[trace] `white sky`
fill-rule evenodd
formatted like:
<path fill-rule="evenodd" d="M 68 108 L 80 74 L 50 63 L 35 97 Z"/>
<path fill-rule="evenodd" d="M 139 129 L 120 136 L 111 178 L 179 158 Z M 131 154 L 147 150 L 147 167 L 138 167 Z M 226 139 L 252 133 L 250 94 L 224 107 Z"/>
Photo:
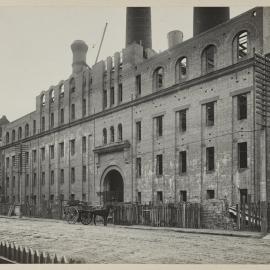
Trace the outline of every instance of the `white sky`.
<path fill-rule="evenodd" d="M 42 7 L 16 6 L 14 7 L 0 7 L 0 72 L 1 76 L 0 99 L 0 115 L 6 115 L 8 119 L 12 121 L 34 110 L 37 95 L 43 90 L 47 90 L 52 85 L 56 85 L 61 79 L 67 79 L 71 72 L 72 53 L 71 55 L 70 45 L 75 39 L 83 39 L 89 47 L 87 58 L 88 65 L 93 66 L 106 20 L 108 25 L 99 59 L 105 60 L 107 56 L 113 56 L 114 52 L 119 51 L 125 46 L 125 7 L 91 7 L 87 6 L 75 7 Z M 157 52 L 167 49 L 167 33 L 172 30 L 178 29 L 184 32 L 184 40 L 191 38 L 193 29 L 192 23 L 193 13 L 192 7 L 172 6 L 174 7 L 152 7 L 152 39 L 153 47 Z M 231 8 L 231 18 L 253 7 L 254 6 L 237 6 Z"/>

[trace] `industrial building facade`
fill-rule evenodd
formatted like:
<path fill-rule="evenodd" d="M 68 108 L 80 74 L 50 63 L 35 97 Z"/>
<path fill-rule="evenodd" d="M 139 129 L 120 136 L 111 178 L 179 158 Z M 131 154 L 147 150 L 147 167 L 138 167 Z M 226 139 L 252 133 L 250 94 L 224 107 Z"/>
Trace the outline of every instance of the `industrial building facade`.
<path fill-rule="evenodd" d="M 169 49 L 157 54 L 151 47 L 151 17 L 150 8 L 127 8 L 127 43 L 121 54 L 117 51 L 113 56 L 90 67 L 85 64 L 87 45 L 82 41 L 75 41 L 71 46 L 73 53 L 73 71 L 69 78 L 42 92 L 36 98 L 36 110 L 13 122 L 2 124 L 1 161 L 1 188 L 2 200 L 19 203 L 28 202 L 39 204 L 42 200 L 75 199 L 87 201 L 92 204 L 99 204 L 105 201 L 142 202 L 174 202 L 185 201 L 200 202 L 210 199 L 226 199 L 231 204 L 248 199 L 252 201 L 269 200 L 269 156 L 267 129 L 267 111 L 262 99 L 263 107 L 258 107 L 256 64 L 263 69 L 269 67 L 264 56 L 270 54 L 270 8 L 257 7 L 229 20 L 226 7 L 221 9 L 223 21 L 215 22 L 203 30 L 203 14 L 216 13 L 215 8 L 198 8 L 194 14 L 194 37 L 183 42 L 183 32 L 173 31 L 168 34 Z M 143 19 L 146 26 L 142 36 L 134 37 L 130 31 L 140 31 L 138 20 Z M 263 56 L 256 63 L 256 52 Z M 262 78 L 267 81 L 267 75 Z"/>

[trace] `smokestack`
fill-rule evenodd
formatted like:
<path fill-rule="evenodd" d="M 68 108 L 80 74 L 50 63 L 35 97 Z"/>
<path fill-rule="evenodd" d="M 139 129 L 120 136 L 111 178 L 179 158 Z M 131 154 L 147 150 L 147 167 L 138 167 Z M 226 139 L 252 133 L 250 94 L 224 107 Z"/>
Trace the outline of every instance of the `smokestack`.
<path fill-rule="evenodd" d="M 73 73 L 78 73 L 82 71 L 84 65 L 85 67 L 86 63 L 86 56 L 88 48 L 87 44 L 84 41 L 80 40 L 76 40 L 71 44 L 71 48 L 73 55 L 73 61 L 72 65 Z"/>
<path fill-rule="evenodd" d="M 194 7 L 193 14 L 193 34 L 194 36 L 199 34 L 205 31 L 230 19 L 230 12 L 229 7 Z"/>
<path fill-rule="evenodd" d="M 170 49 L 181 43 L 183 40 L 183 32 L 182 32 L 178 30 L 173 30 L 175 31 L 171 31 L 167 34 L 168 42 L 168 48 Z"/>
<path fill-rule="evenodd" d="M 152 49 L 151 25 L 151 8 L 149 7 L 127 7 L 126 12 L 126 47 L 134 42 L 140 44 L 144 47 L 144 49 L 148 48 Z"/>

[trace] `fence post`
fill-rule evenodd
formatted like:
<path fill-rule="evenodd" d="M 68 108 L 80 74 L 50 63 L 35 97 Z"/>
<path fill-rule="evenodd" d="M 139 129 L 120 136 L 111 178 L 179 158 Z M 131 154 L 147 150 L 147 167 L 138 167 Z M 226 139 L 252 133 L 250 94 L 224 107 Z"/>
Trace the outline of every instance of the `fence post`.
<path fill-rule="evenodd" d="M 40 255 L 38 251 L 36 249 L 34 252 L 34 263 L 40 264 Z"/>
<path fill-rule="evenodd" d="M 237 222 L 237 227 L 239 231 L 240 229 L 240 213 L 239 204 L 236 204 L 236 208 Z"/>
<path fill-rule="evenodd" d="M 266 233 L 267 233 L 268 230 L 267 225 L 268 225 L 267 222 L 267 202 L 261 202 L 261 216 L 260 214 L 261 218 L 261 232 Z"/>

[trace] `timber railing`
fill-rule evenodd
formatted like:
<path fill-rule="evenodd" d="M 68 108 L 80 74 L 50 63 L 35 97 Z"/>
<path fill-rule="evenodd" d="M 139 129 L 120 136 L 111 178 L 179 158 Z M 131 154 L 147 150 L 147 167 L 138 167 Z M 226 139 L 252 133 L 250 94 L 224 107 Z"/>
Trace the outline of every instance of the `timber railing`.
<path fill-rule="evenodd" d="M 49 253 L 41 252 L 40 252 L 31 248 L 20 246 L 14 243 L 10 243 L 5 241 L 1 241 L 3 242 L 0 242 L 0 263 L 13 264 L 18 264 L 16 263 L 23 264 L 61 264 L 76 263 L 80 263 L 80 261 L 76 261 L 73 259 L 69 259 L 69 260 L 64 256 L 60 257 L 55 254 L 52 257 Z"/>
<path fill-rule="evenodd" d="M 122 204 L 114 206 L 113 223 L 116 225 L 143 225 L 154 226 L 169 227 L 192 228 L 200 228 L 201 224 L 200 220 L 201 206 L 199 203 L 179 203 L 177 204 L 165 204 L 155 205 L 147 204 L 149 205 L 131 204 Z"/>

